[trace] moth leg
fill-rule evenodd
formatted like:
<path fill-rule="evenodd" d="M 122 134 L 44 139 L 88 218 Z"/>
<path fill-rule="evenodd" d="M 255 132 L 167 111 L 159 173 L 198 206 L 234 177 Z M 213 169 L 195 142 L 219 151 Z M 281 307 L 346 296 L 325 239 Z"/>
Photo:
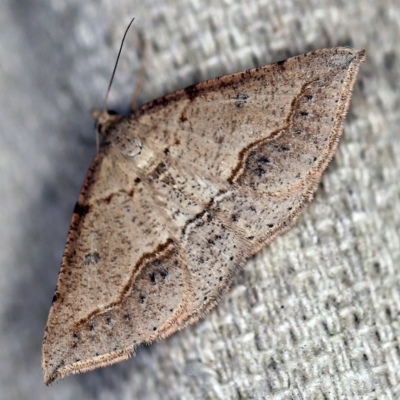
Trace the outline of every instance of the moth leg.
<path fill-rule="evenodd" d="M 133 112 L 137 108 L 136 106 L 137 100 L 142 88 L 145 74 L 146 51 L 146 43 L 144 38 L 142 34 L 138 33 L 139 46 L 140 63 L 138 72 L 135 87 L 130 104 L 130 111 Z"/>

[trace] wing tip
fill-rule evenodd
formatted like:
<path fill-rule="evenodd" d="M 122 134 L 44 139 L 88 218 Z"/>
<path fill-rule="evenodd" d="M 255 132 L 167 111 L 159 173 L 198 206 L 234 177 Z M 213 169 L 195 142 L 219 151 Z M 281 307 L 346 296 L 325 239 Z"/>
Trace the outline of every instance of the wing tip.
<path fill-rule="evenodd" d="M 65 365 L 61 363 L 57 366 L 51 369 L 46 366 L 42 360 L 42 366 L 44 373 L 44 383 L 47 387 L 57 380 L 62 379 L 71 374 L 77 374 L 91 371 L 95 369 L 105 367 L 128 359 L 135 355 L 135 346 L 113 352 L 83 361 L 76 362 L 69 365 Z"/>

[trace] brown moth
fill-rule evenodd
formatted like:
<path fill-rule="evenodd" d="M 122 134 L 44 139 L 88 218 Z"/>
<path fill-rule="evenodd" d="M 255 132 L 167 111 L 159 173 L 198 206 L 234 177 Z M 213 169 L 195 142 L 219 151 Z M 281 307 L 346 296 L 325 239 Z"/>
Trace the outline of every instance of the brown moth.
<path fill-rule="evenodd" d="M 135 110 L 127 117 L 100 111 L 94 113 L 103 142 L 90 166 L 74 210 L 54 297 L 43 339 L 42 364 L 46 385 L 70 373 L 80 373 L 128 359 L 140 343 L 149 344 L 195 322 L 213 308 L 229 288 L 236 271 L 245 265 L 246 260 L 275 238 L 293 226 L 306 202 L 311 200 L 323 173 L 336 150 L 360 63 L 365 60 L 365 51 L 337 47 L 314 51 L 273 64 L 209 80 L 157 99 Z"/>

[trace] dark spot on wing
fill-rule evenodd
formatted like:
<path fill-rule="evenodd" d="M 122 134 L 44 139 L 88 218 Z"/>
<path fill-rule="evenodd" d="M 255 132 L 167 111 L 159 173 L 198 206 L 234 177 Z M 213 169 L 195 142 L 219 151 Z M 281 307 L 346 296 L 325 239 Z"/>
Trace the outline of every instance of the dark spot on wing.
<path fill-rule="evenodd" d="M 96 251 L 92 253 L 87 253 L 84 258 L 84 265 L 97 264 L 100 260 L 100 256 L 98 252 Z"/>
<path fill-rule="evenodd" d="M 195 85 L 192 85 L 184 89 L 184 91 L 190 100 L 192 100 L 198 95 L 199 91 L 198 87 L 195 83 Z"/>
<path fill-rule="evenodd" d="M 53 303 L 58 300 L 59 296 L 59 293 L 56 291 L 54 294 L 52 301 L 52 303 Z"/>
<path fill-rule="evenodd" d="M 88 205 L 81 205 L 78 201 L 75 205 L 73 212 L 74 214 L 78 214 L 80 216 L 78 217 L 83 217 L 85 215 L 89 212 L 90 208 Z"/>
<path fill-rule="evenodd" d="M 160 277 L 161 275 L 162 279 L 165 279 L 168 275 L 168 271 L 166 270 L 161 270 L 160 273 Z"/>
<path fill-rule="evenodd" d="M 249 97 L 249 96 L 241 92 L 239 92 L 236 97 L 235 106 L 238 108 L 243 108 L 246 102 Z"/>

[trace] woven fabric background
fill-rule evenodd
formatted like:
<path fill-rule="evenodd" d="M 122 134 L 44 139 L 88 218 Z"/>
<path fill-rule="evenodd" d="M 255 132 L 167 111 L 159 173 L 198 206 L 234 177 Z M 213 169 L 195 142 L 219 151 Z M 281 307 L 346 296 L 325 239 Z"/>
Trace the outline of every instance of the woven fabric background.
<path fill-rule="evenodd" d="M 0 172 L 0 399 L 400 399 L 400 1 L 281 0 L 173 0 L 119 1 L 106 0 L 3 0 L 0 4 L 0 113 L 1 119 Z M 201 322 L 151 346 L 139 348 L 136 356 L 127 362 L 66 379 L 47 388 L 42 384 L 41 342 L 74 203 L 95 148 L 95 137 L 89 109 L 101 106 L 123 33 L 132 15 L 137 17 L 127 40 L 110 98 L 110 107 L 126 111 L 136 79 L 139 61 L 137 33 L 143 34 L 147 45 L 146 71 L 140 103 L 204 79 L 284 59 L 314 49 L 338 45 L 367 49 L 367 62 L 362 65 L 338 153 L 325 174 L 315 199 L 304 211 L 296 227 L 256 255 L 237 278 L 236 286 L 220 305 Z"/>

